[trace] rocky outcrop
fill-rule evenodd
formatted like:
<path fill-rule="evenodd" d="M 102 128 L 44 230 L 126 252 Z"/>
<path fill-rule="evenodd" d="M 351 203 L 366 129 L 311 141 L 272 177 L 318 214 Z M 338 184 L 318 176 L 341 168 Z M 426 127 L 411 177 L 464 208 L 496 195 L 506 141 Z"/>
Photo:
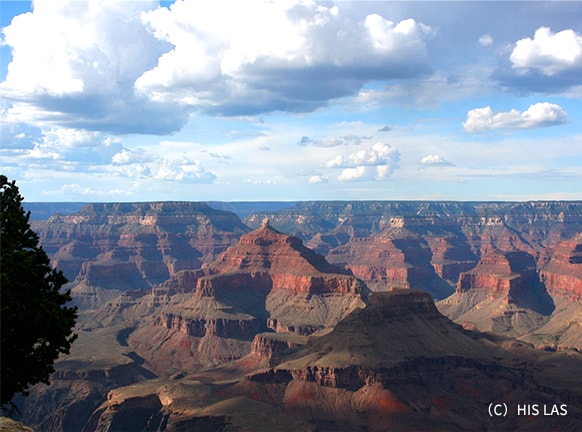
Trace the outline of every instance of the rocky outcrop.
<path fill-rule="evenodd" d="M 520 295 L 527 287 L 535 284 L 539 285 L 539 281 L 536 270 L 535 261 L 533 257 L 525 252 L 518 251 L 514 252 L 502 252 L 496 251 L 482 257 L 475 268 L 467 272 L 461 273 L 459 279 L 457 289 L 457 293 L 466 292 L 472 290 L 485 290 L 492 296 L 506 296 L 508 302 L 512 301 Z"/>
<path fill-rule="evenodd" d="M 246 375 L 247 388 L 270 396 L 279 395 L 278 400 L 286 409 L 311 421 L 332 424 L 335 430 L 384 430 L 387 423 L 400 430 L 430 430 L 444 428 L 454 430 L 487 428 L 492 420 L 486 410 L 479 410 L 478 405 L 488 405 L 490 400 L 505 400 L 510 404 L 525 397 L 540 406 L 549 402 L 570 406 L 575 401 L 582 401 L 582 388 L 579 381 L 573 387 L 547 362 L 549 357 L 515 342 L 511 351 L 476 333 L 467 332 L 440 314 L 428 294 L 409 290 L 398 290 L 388 293 L 375 293 L 367 309 L 353 311 L 329 334 L 313 340 L 304 347 L 298 349 L 276 366 Z M 546 429 L 558 424 L 574 429 L 581 421 L 579 410 L 575 408 L 567 423 L 543 416 L 536 418 L 513 415 L 498 419 L 494 427 L 502 429 Z M 564 372 L 574 379 L 576 372 L 572 367 L 582 361 L 579 355 L 574 354 L 568 359 L 562 356 Z"/>
<path fill-rule="evenodd" d="M 249 229 L 233 213 L 215 210 L 203 203 L 161 202 L 157 203 L 89 204 L 75 214 L 54 216 L 46 221 L 37 221 L 32 224 L 40 239 L 41 244 L 51 258 L 53 264 L 63 271 L 71 282 L 72 296 L 76 296 L 77 287 L 86 292 L 88 287 L 101 290 L 113 289 L 118 291 L 144 289 L 167 280 L 170 276 L 183 269 L 195 269 L 211 261 Z M 103 303 L 94 302 L 90 307 L 97 307 Z"/>
<path fill-rule="evenodd" d="M 299 337 L 295 334 L 291 333 L 278 332 L 280 333 L 265 333 L 257 334 L 252 342 L 250 355 L 255 356 L 266 360 L 266 364 L 271 367 L 281 362 L 282 357 L 289 352 L 305 344 L 307 338 Z"/>
<path fill-rule="evenodd" d="M 51 386 L 38 385 L 33 388 L 30 394 L 24 401 L 21 409 L 27 422 L 37 431 L 55 431 L 72 432 L 81 431 L 89 420 L 92 414 L 105 400 L 107 394 L 111 389 L 129 384 L 154 378 L 152 373 L 133 361 L 125 364 L 108 366 L 104 368 L 97 368 L 87 365 L 57 366 L 57 371 L 51 378 Z"/>
<path fill-rule="evenodd" d="M 219 255 L 216 260 L 198 270 L 185 270 L 177 273 L 164 283 L 152 288 L 142 302 L 153 305 L 148 313 L 153 319 L 133 332 L 129 340 L 139 354 L 153 364 L 171 365 L 181 370 L 220 365 L 225 361 L 239 358 L 249 353 L 255 336 L 268 330 L 306 335 L 331 327 L 356 308 L 364 306 L 368 291 L 365 285 L 346 270 L 329 264 L 324 257 L 305 247 L 300 239 L 275 231 L 266 221 L 260 228 L 241 237 L 240 241 Z M 127 303 L 126 308 L 143 309 L 143 305 Z"/>
<path fill-rule="evenodd" d="M 327 262 L 323 256 L 304 246 L 302 240 L 295 236 L 284 234 L 271 227 L 269 219 L 265 218 L 259 228 L 252 232 L 241 237 L 239 242 L 220 255 L 209 267 L 215 272 L 226 273 L 238 272 L 267 271 L 273 274 L 293 273 L 301 275 L 317 274 L 322 273 L 347 274 L 350 273 Z"/>
<path fill-rule="evenodd" d="M 450 297 L 439 302 L 439 310 L 450 318 L 470 328 L 516 336 L 522 336 L 547 323 L 556 308 L 554 301 L 539 278 L 534 257 L 524 251 L 514 251 L 508 252 L 494 251 L 482 257 L 474 269 L 460 274 L 456 292 Z"/>
<path fill-rule="evenodd" d="M 543 252 L 561 240 L 570 238 L 582 231 L 582 202 L 559 201 L 514 203 L 510 202 L 408 202 L 386 201 L 363 201 L 359 202 L 305 202 L 277 212 L 252 214 L 244 220 L 251 227 L 258 226 L 262 217 L 267 215 L 275 227 L 296 235 L 305 240 L 306 244 L 318 251 L 326 254 L 330 262 L 345 264 L 357 268 L 363 277 L 366 271 L 363 266 L 368 266 L 372 278 L 382 271 L 370 250 L 370 264 L 364 263 L 355 241 L 372 238 L 398 228 L 413 233 L 429 245 L 432 255 L 431 263 L 438 277 L 455 286 L 459 272 L 467 271 L 483 256 L 498 250 L 506 251 L 519 250 L 527 252 L 535 258 L 538 269 L 547 263 L 548 255 Z M 353 249 L 359 253 L 350 253 L 341 249 L 352 241 L 347 250 Z M 364 279 L 373 285 L 373 279 Z M 388 238 L 398 238 L 392 233 Z"/>
<path fill-rule="evenodd" d="M 427 241 L 432 253 L 431 263 L 435 273 L 442 279 L 453 285 L 457 283 L 460 273 L 465 272 L 475 267 L 477 263 L 478 258 L 471 249 L 470 245 L 465 238 L 452 235 L 447 236 L 435 237 L 428 237 Z"/>
<path fill-rule="evenodd" d="M 474 255 L 467 249 L 457 253 L 447 246 L 453 242 L 447 237 L 423 237 L 410 230 L 408 226 L 417 227 L 422 223 L 414 219 L 392 218 L 383 233 L 369 238 L 353 238 L 346 244 L 329 251 L 328 256 L 332 262 L 344 265 L 376 291 L 384 291 L 394 287 L 407 287 L 415 289 L 423 289 L 429 292 L 436 298 L 445 298 L 453 292 L 451 279 L 456 279 L 459 270 L 473 267 L 474 263 L 471 259 Z M 441 221 L 433 221 L 436 225 Z M 428 220 L 422 222 L 429 224 Z"/>
<path fill-rule="evenodd" d="M 559 242 L 553 249 L 549 263 L 540 270 L 540 277 L 546 286 L 549 293 L 553 296 L 562 296 L 567 297 L 576 302 L 582 302 L 582 233 L 571 239 Z"/>
<path fill-rule="evenodd" d="M 6 417 L 0 417 L 0 429 L 4 432 L 34 432 L 34 430 L 26 426 L 21 423 Z"/>
<path fill-rule="evenodd" d="M 165 313 L 155 318 L 153 325 L 163 326 L 166 329 L 180 332 L 189 336 L 201 338 L 207 336 L 211 336 L 244 340 L 252 340 L 256 334 L 267 329 L 263 320 L 255 319 L 199 319 L 189 319 L 182 316 L 169 313 Z"/>
<path fill-rule="evenodd" d="M 522 306 L 548 316 L 554 309 L 554 304 L 545 287 L 541 282 L 537 272 L 534 258 L 526 252 L 516 251 L 503 253 L 497 252 L 483 257 L 475 268 L 460 275 L 456 293 L 461 294 L 476 290 L 485 290 L 489 298 L 502 298 L 508 304 L 513 304 Z"/>

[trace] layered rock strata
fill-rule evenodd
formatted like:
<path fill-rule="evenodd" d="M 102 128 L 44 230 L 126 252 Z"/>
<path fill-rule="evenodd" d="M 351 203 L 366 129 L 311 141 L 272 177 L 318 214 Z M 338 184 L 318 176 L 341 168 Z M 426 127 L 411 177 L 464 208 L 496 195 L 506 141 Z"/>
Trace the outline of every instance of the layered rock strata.
<path fill-rule="evenodd" d="M 97 308 L 112 297 L 126 290 L 144 289 L 167 280 L 170 276 L 183 269 L 195 269 L 213 260 L 249 229 L 233 213 L 215 210 L 203 203 L 160 202 L 155 203 L 89 204 L 76 213 L 64 216 L 54 216 L 46 221 L 36 221 L 31 225 L 39 235 L 40 241 L 55 266 L 62 270 L 71 282 L 72 293 L 77 304 L 84 308 Z M 103 291 L 112 289 L 115 293 L 108 293 Z"/>
<path fill-rule="evenodd" d="M 541 281 L 537 272 L 534 257 L 525 252 L 519 251 L 508 252 L 494 251 L 482 257 L 474 269 L 460 274 L 455 294 L 439 303 L 440 310 L 454 320 L 484 331 L 491 331 L 504 334 L 522 335 L 546 323 L 555 308 L 554 302 Z"/>
<path fill-rule="evenodd" d="M 139 329 L 131 335 L 130 340 L 136 346 L 139 353 L 153 363 L 172 363 L 181 368 L 197 366 L 193 363 L 182 363 L 177 359 L 164 359 L 168 352 L 179 346 L 185 358 L 196 357 L 202 365 L 218 365 L 226 359 L 235 359 L 249 353 L 254 336 L 267 331 L 294 333 L 300 335 L 307 335 L 333 326 L 355 308 L 363 307 L 368 291 L 367 287 L 348 271 L 329 264 L 324 257 L 304 246 L 300 239 L 282 233 L 273 229 L 266 220 L 258 229 L 241 237 L 240 241 L 219 255 L 215 261 L 198 270 L 185 270 L 177 273 L 166 282 L 151 289 L 148 299 L 158 299 L 159 305 L 152 313 L 161 310 L 149 325 Z M 164 306 L 163 298 L 183 297 L 179 304 Z M 158 350 L 152 343 L 162 343 Z"/>
<path fill-rule="evenodd" d="M 567 297 L 573 301 L 582 302 L 582 233 L 570 239 L 562 241 L 556 244 L 552 251 L 549 263 L 540 270 L 540 277 L 546 286 L 549 293 L 553 296 Z"/>

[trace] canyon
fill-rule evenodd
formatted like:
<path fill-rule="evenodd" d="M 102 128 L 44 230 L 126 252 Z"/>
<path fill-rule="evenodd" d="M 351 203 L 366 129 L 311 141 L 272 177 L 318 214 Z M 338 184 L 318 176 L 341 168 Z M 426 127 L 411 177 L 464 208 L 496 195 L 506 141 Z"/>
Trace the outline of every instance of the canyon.
<path fill-rule="evenodd" d="M 582 364 L 582 202 L 566 201 L 530 202 L 332 201 L 288 203 L 203 203 L 181 202 L 87 204 L 79 210 L 31 222 L 53 264 L 67 275 L 74 303 L 79 307 L 78 336 L 70 354 L 58 360 L 51 386 L 37 385 L 28 397 L 18 400 L 26 424 L 38 431 L 66 431 L 295 430 L 453 430 L 482 429 L 511 430 L 519 428 L 577 430 L 582 423 L 582 384 L 577 372 Z M 560 402 L 570 407 L 567 418 L 508 418 L 494 422 L 485 409 L 491 401 Z"/>

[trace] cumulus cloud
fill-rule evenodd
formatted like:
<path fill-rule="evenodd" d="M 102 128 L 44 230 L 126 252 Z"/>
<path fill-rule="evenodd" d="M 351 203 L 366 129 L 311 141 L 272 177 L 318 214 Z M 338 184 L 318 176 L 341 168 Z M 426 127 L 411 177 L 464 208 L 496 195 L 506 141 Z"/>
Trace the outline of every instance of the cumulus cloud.
<path fill-rule="evenodd" d="M 532 38 L 525 38 L 517 41 L 513 46 L 506 65 L 499 68 L 494 72 L 493 77 L 509 88 L 515 89 L 521 93 L 528 91 L 547 93 L 564 91 L 582 85 L 582 35 L 572 29 L 566 29 L 555 33 L 549 27 L 539 27 Z"/>
<path fill-rule="evenodd" d="M 563 72 L 575 70 L 582 71 L 582 36 L 571 29 L 564 30 L 557 33 L 552 32 L 550 28 L 542 27 L 535 31 L 534 38 L 527 38 L 517 41 L 510 56 L 510 60 L 514 68 L 524 73 L 530 70 L 538 70 L 543 74 L 549 76 L 555 75 Z"/>
<path fill-rule="evenodd" d="M 181 107 L 169 107 L 137 93 L 133 88 L 134 81 L 147 70 L 155 66 L 160 55 L 169 49 L 170 45 L 154 37 L 141 22 L 141 13 L 157 6 L 156 1 L 124 2 L 85 2 L 65 0 L 35 0 L 33 11 L 15 17 L 9 26 L 3 29 L 3 44 L 10 46 L 14 59 L 8 64 L 6 79 L 0 85 L 0 95 L 12 105 L 2 118 L 7 122 L 21 122 L 41 125 L 113 132 L 166 133 L 179 129 L 188 118 L 188 112 Z"/>
<path fill-rule="evenodd" d="M 157 37 L 172 44 L 174 48 L 162 56 L 156 67 L 144 73 L 135 83 L 136 88 L 154 100 L 174 101 L 194 106 L 203 111 L 228 115 L 253 114 L 275 110 L 290 111 L 310 111 L 331 99 L 356 93 L 367 80 L 383 80 L 418 76 L 429 72 L 427 55 L 424 40 L 430 31 L 429 27 L 410 19 L 396 23 L 374 14 L 369 16 L 362 22 L 355 22 L 348 16 L 343 16 L 338 6 L 327 7 L 311 1 L 270 2 L 259 0 L 249 3 L 217 1 L 211 4 L 190 0 L 172 4 L 171 9 L 160 9 L 144 14 L 144 21 Z"/>
<path fill-rule="evenodd" d="M 149 153 L 142 149 L 131 150 L 127 149 L 123 149 L 114 155 L 111 160 L 113 165 L 109 168 L 112 173 L 119 176 L 133 178 L 149 178 L 157 180 L 165 180 L 196 183 L 213 183 L 216 179 L 216 175 L 211 172 L 206 171 L 199 161 L 187 157 L 171 158 Z"/>
<path fill-rule="evenodd" d="M 528 129 L 544 127 L 562 124 L 567 121 L 567 113 L 558 105 L 547 102 L 542 102 L 531 105 L 526 111 L 521 112 L 517 110 L 513 109 L 507 112 L 494 113 L 490 106 L 470 110 L 467 114 L 467 118 L 463 125 L 464 129 L 468 132 L 473 133 L 478 133 L 498 129 Z"/>
<path fill-rule="evenodd" d="M 328 168 L 335 168 L 342 167 L 344 164 L 344 157 L 341 155 L 337 155 L 336 157 L 332 159 L 325 162 L 324 166 Z"/>
<path fill-rule="evenodd" d="M 357 181 L 380 180 L 385 180 L 389 178 L 398 164 L 400 157 L 399 151 L 394 147 L 381 142 L 377 142 L 370 149 L 363 149 L 353 153 L 346 157 L 339 155 L 328 161 L 323 165 L 328 168 L 340 168 L 342 170 L 338 177 L 339 181 Z"/>
<path fill-rule="evenodd" d="M 152 173 L 152 177 L 157 180 L 168 180 L 184 182 L 205 183 L 211 183 L 216 179 L 215 175 L 205 170 L 198 161 L 187 158 L 182 159 L 174 160 L 163 159 L 151 167 Z"/>
<path fill-rule="evenodd" d="M 110 162 L 113 155 L 120 151 L 122 147 L 120 140 L 109 137 L 103 137 L 101 133 L 82 130 L 63 128 L 52 128 L 42 132 L 42 137 L 34 143 L 34 147 L 26 152 L 26 156 L 31 159 L 42 160 L 58 160 L 70 163 L 73 162 L 80 165 L 101 164 Z"/>
<path fill-rule="evenodd" d="M 206 171 L 199 161 L 185 157 L 172 157 L 148 152 L 140 148 L 132 150 L 124 147 L 120 139 L 105 135 L 99 132 L 64 128 L 52 128 L 42 131 L 39 137 L 32 141 L 32 146 L 2 151 L 3 168 L 10 169 L 17 167 L 23 174 L 32 170 L 49 170 L 55 174 L 64 173 L 71 175 L 84 175 L 88 174 L 137 179 L 169 180 L 196 183 L 212 183 L 216 178 L 215 174 Z"/>
<path fill-rule="evenodd" d="M 142 163 L 151 162 L 154 160 L 153 156 L 149 154 L 143 149 L 130 150 L 124 148 L 119 152 L 113 155 L 111 162 L 116 165 L 121 165 L 138 164 Z"/>
<path fill-rule="evenodd" d="M 426 167 L 431 166 L 454 166 L 454 164 L 453 164 L 439 155 L 435 154 L 431 154 L 433 155 L 428 155 L 422 158 L 420 162 L 422 166 Z"/>
<path fill-rule="evenodd" d="M 397 23 L 375 13 L 356 21 L 353 15 L 342 13 L 341 6 L 326 6 L 310 0 L 275 2 L 263 0 L 244 2 L 227 0 L 208 2 L 186 0 L 173 3 L 168 10 L 152 0 L 125 2 L 107 1 L 35 0 L 33 11 L 16 17 L 3 30 L 3 43 L 11 48 L 13 54 L 5 81 L 0 84 L 0 94 L 12 104 L 6 117 L 10 121 L 119 133 L 167 133 L 181 129 L 193 112 L 234 116 L 276 111 L 307 112 L 324 105 L 331 99 L 356 94 L 365 82 L 412 78 L 431 73 L 425 41 L 432 33 L 431 28 L 410 18 Z"/>

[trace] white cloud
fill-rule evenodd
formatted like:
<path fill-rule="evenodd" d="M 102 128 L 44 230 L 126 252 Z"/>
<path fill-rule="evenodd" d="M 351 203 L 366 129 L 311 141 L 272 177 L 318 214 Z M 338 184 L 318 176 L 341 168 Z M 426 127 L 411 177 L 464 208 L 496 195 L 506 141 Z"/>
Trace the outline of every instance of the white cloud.
<path fill-rule="evenodd" d="M 308 178 L 308 182 L 311 184 L 315 184 L 326 183 L 328 180 L 327 176 L 317 175 L 313 175 Z"/>
<path fill-rule="evenodd" d="M 133 179 L 148 179 L 177 181 L 195 183 L 213 183 L 217 175 L 206 170 L 198 160 L 169 152 L 162 143 L 159 149 L 149 152 L 141 148 L 133 149 L 125 148 L 120 139 L 106 136 L 99 132 L 62 128 L 52 128 L 41 132 L 41 136 L 34 141 L 32 148 L 12 149 L 2 152 L 3 164 L 8 170 L 17 166 L 24 176 L 36 170 L 50 170 L 55 176 L 61 173 L 84 176 L 88 174 Z M 96 194 L 92 186 L 83 191 L 63 188 L 63 193 Z"/>
<path fill-rule="evenodd" d="M 0 84 L 0 95 L 11 104 L 4 120 L 34 124 L 45 128 L 53 126 L 121 133 L 148 133 L 163 134 L 179 130 L 194 111 L 231 116 L 277 111 L 308 112 L 326 104 L 329 100 L 357 93 L 366 82 L 413 78 L 430 73 L 425 41 L 432 33 L 431 28 L 410 18 L 396 23 L 376 14 L 359 18 L 341 11 L 342 6 L 328 6 L 309 0 L 268 1 L 256 0 L 245 2 L 228 0 L 205 2 L 190 0 L 176 1 L 170 8 L 160 7 L 157 1 L 35 0 L 33 11 L 16 17 L 3 30 L 3 43 L 12 49 L 13 59 L 9 64 L 5 81 Z"/>
<path fill-rule="evenodd" d="M 96 189 L 89 187 L 80 185 L 77 183 L 67 183 L 69 184 L 64 184 L 59 188 L 59 192 L 68 195 L 72 195 L 76 196 L 80 195 L 85 196 L 105 196 L 107 197 L 123 195 L 127 195 L 127 191 L 120 189 L 112 189 L 106 190 L 100 189 Z M 48 195 L 49 193 L 45 193 Z"/>
<path fill-rule="evenodd" d="M 338 180 L 343 181 L 352 181 L 361 180 L 365 178 L 369 178 L 370 174 L 370 170 L 367 170 L 365 166 L 360 166 L 353 168 L 347 168 L 343 169 L 341 173 L 338 177 Z"/>
<path fill-rule="evenodd" d="M 481 46 L 486 47 L 492 45 L 494 40 L 493 41 L 493 37 L 489 34 L 485 34 L 480 37 L 478 41 Z"/>
<path fill-rule="evenodd" d="M 176 157 L 164 156 L 160 154 L 149 153 L 139 148 L 135 150 L 123 149 L 112 157 L 111 161 L 113 165 L 109 168 L 113 174 L 124 177 L 133 178 L 151 178 L 157 180 L 165 180 L 196 183 L 213 183 L 216 179 L 216 174 L 206 171 L 199 161 L 186 157 Z"/>
<path fill-rule="evenodd" d="M 573 30 L 569 29 L 554 33 L 550 28 L 544 27 L 540 27 L 535 33 L 533 38 L 527 38 L 517 41 L 511 53 L 510 58 L 513 68 L 525 73 L 531 70 L 536 70 L 547 76 L 551 76 L 574 70 L 582 71 L 582 36 Z"/>
<path fill-rule="evenodd" d="M 53 128 L 42 131 L 42 137 L 34 143 L 34 148 L 26 152 L 27 157 L 33 159 L 38 159 L 57 160 L 77 163 L 81 165 L 94 164 L 102 164 L 110 162 L 113 155 L 121 150 L 122 146 L 119 140 L 108 137 L 103 137 L 102 133 L 82 130 L 63 128 Z"/>
<path fill-rule="evenodd" d="M 344 165 L 344 157 L 341 155 L 337 155 L 336 157 L 332 159 L 325 162 L 324 166 L 328 168 L 333 168 L 340 167 Z"/>
<path fill-rule="evenodd" d="M 6 79 L 0 85 L 0 95 L 11 105 L 3 117 L 5 121 L 35 124 L 45 128 L 53 126 L 113 132 L 165 133 L 177 130 L 186 122 L 188 113 L 180 106 L 166 106 L 139 95 L 133 89 L 134 81 L 147 70 L 155 66 L 160 55 L 171 46 L 158 40 L 145 29 L 140 17 L 142 12 L 157 7 L 157 1 L 122 2 L 106 1 L 36 0 L 32 12 L 16 16 L 9 25 L 3 29 L 3 44 L 10 46 L 13 57 L 7 68 Z"/>
<path fill-rule="evenodd" d="M 435 154 L 431 154 L 433 155 L 428 155 L 422 158 L 420 162 L 422 166 L 453 166 L 453 164 L 439 155 Z"/>
<path fill-rule="evenodd" d="M 271 179 L 263 179 L 252 178 L 248 179 L 245 179 L 244 182 L 245 184 L 260 185 L 276 185 L 279 183 L 275 180 Z"/>
<path fill-rule="evenodd" d="M 343 155 L 339 155 L 328 161 L 323 165 L 328 168 L 343 168 L 337 180 L 344 181 L 385 180 L 389 178 L 398 164 L 400 157 L 399 151 L 394 147 L 381 142 L 377 142 L 370 149 L 363 149 L 350 154 L 347 159 Z"/>
<path fill-rule="evenodd" d="M 367 149 L 360 150 L 350 155 L 350 159 L 354 165 L 362 165 L 373 166 L 382 165 L 388 161 L 397 160 L 399 157 L 399 153 L 396 148 L 382 142 L 378 142 L 373 145 L 371 149 L 365 150 Z"/>
<path fill-rule="evenodd" d="M 162 56 L 156 67 L 144 73 L 136 82 L 136 89 L 153 100 L 178 102 L 206 112 L 236 115 L 280 110 L 289 111 L 310 111 L 331 99 L 355 93 L 366 81 L 413 77 L 428 72 L 428 58 L 424 41 L 431 29 L 411 19 L 395 23 L 376 15 L 370 15 L 362 22 L 355 22 L 350 16 L 342 14 L 338 6 L 327 7 L 309 0 L 303 1 L 270 2 L 261 0 L 246 2 L 219 1 L 210 3 L 187 0 L 173 4 L 170 10 L 160 9 L 144 14 L 144 21 L 157 37 L 172 44 L 175 48 Z"/>
<path fill-rule="evenodd" d="M 150 156 L 142 149 L 131 150 L 127 149 L 123 149 L 114 155 L 113 156 L 111 162 L 116 165 L 124 165 L 131 164 L 148 162 L 152 160 L 151 154 Z"/>
<path fill-rule="evenodd" d="M 150 168 L 152 171 L 152 177 L 157 180 L 168 180 L 184 182 L 205 183 L 211 183 L 216 179 L 215 175 L 205 170 L 198 161 L 197 161 L 185 158 L 178 160 L 173 160 L 163 159 L 155 164 Z"/>
<path fill-rule="evenodd" d="M 411 18 L 396 23 L 386 19 L 377 14 L 369 14 L 365 20 L 365 25 L 373 44 L 374 48 L 382 52 L 392 53 L 395 50 L 410 50 L 414 52 L 426 54 L 424 44 L 422 41 L 422 36 L 433 33 L 430 27 L 417 22 Z"/>
<path fill-rule="evenodd" d="M 464 129 L 468 132 L 484 132 L 497 129 L 527 129 L 543 127 L 562 124 L 567 121 L 567 113 L 558 105 L 547 102 L 542 102 L 531 105 L 526 111 L 521 112 L 517 110 L 513 109 L 507 112 L 494 113 L 490 106 L 470 110 L 467 114 L 467 118 L 463 125 Z"/>

